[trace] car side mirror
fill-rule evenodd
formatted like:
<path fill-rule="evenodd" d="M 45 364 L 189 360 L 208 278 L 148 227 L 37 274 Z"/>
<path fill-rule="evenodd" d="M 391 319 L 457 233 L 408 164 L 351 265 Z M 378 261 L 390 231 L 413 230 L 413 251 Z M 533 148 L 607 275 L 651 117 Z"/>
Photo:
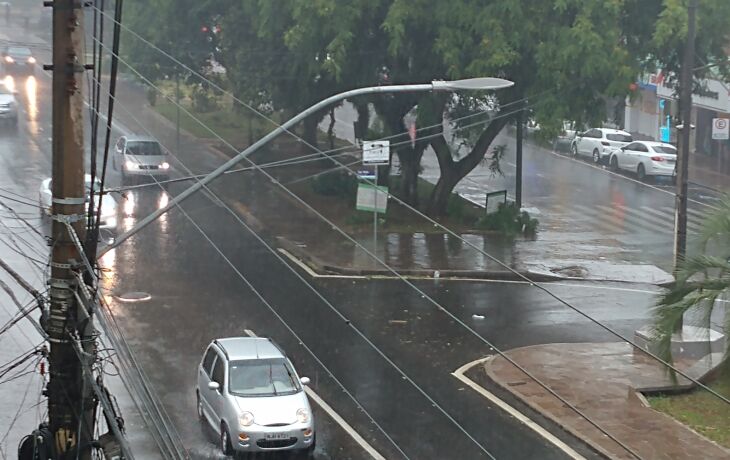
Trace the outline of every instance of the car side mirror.
<path fill-rule="evenodd" d="M 304 385 L 309 385 L 310 383 L 310 379 L 307 377 L 301 377 L 300 380 L 301 384 Z"/>
<path fill-rule="evenodd" d="M 218 391 L 220 388 L 220 386 L 218 382 L 212 381 L 208 383 L 208 387 L 211 391 L 212 390 Z"/>

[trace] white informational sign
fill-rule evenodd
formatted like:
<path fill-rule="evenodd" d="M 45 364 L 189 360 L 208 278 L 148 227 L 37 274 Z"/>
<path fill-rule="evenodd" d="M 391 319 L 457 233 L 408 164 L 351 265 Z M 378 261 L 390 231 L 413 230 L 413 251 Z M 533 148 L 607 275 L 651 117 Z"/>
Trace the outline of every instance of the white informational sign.
<path fill-rule="evenodd" d="M 362 183 L 358 185 L 356 204 L 356 210 L 375 212 L 383 214 L 386 213 L 388 197 L 388 187 L 382 186 L 375 187 L 375 186 Z"/>
<path fill-rule="evenodd" d="M 724 118 L 713 118 L 712 127 L 712 139 L 717 140 L 726 140 L 730 139 L 730 119 Z"/>
<path fill-rule="evenodd" d="M 389 164 L 390 155 L 389 150 L 389 141 L 373 141 L 363 142 L 363 156 L 362 158 L 363 164 L 380 164 L 385 165 Z"/>
<path fill-rule="evenodd" d="M 505 189 L 504 191 L 488 192 L 486 195 L 486 200 L 485 204 L 486 214 L 491 214 L 497 212 L 499 209 L 500 204 L 505 204 L 507 200 L 507 193 Z"/>

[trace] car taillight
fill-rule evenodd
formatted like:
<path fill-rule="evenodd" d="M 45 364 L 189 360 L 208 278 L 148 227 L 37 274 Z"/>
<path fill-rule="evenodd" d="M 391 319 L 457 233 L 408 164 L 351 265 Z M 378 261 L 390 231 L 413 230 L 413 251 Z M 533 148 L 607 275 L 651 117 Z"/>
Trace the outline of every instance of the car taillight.
<path fill-rule="evenodd" d="M 606 141 L 602 141 L 601 144 L 605 146 L 610 146 L 610 143 Z"/>
<path fill-rule="evenodd" d="M 658 156 L 652 156 L 651 159 L 653 161 L 661 162 L 666 160 L 662 157 Z"/>

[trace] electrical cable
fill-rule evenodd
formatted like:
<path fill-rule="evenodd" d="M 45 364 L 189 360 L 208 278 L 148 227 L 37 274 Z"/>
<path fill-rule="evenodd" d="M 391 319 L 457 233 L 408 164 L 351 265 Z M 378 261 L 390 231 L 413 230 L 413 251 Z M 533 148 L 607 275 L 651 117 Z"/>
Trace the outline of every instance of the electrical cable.
<path fill-rule="evenodd" d="M 612 335 L 622 340 L 633 348 L 642 352 L 657 362 L 665 366 L 726 403 L 730 405 L 730 400 L 666 361 L 654 353 L 641 347 L 622 334 L 605 324 L 599 321 L 560 297 L 540 283 L 536 283 L 523 274 L 518 272 L 510 266 L 471 242 L 463 238 L 452 230 L 416 209 L 394 195 L 388 196 L 407 209 L 424 218 L 438 228 L 460 240 L 470 247 L 501 266 L 539 290 L 545 293 L 552 298 L 590 321 Z M 189 116 L 235 151 L 239 151 L 204 123 L 179 104 L 175 104 Z M 348 235 L 342 229 L 332 227 L 352 241 L 386 268 L 396 273 L 367 249 Z M 125 65 L 142 78 L 151 86 L 164 95 L 156 86 L 124 60 L 119 58 Z M 313 208 L 277 181 L 274 181 L 296 199 L 310 209 L 314 210 Z M 243 158 L 249 162 L 259 171 L 269 176 L 265 171 L 261 170 L 248 158 Z M 179 62 L 157 47 L 150 45 L 174 61 Z M 315 150 L 319 150 L 294 134 L 290 133 Z M 373 182 L 367 179 L 363 179 L 364 182 L 373 185 Z M 347 167 L 336 160 L 332 160 L 342 167 Z M 331 225 L 333 224 L 319 214 L 323 219 Z M 258 113 L 254 108 L 248 107 L 252 110 Z M 126 25 L 125 30 L 131 30 Z M 263 117 L 268 118 L 263 114 L 259 113 Z M 515 113 L 523 111 L 518 109 Z M 352 169 L 346 168 L 353 173 Z"/>
<path fill-rule="evenodd" d="M 494 345 L 475 331 L 404 277 L 394 269 L 381 260 L 366 248 L 286 187 L 265 171 L 260 169 L 248 158 L 243 158 L 273 182 L 279 185 L 290 195 L 331 226 L 335 230 L 340 233 L 359 247 L 416 291 L 457 322 L 468 330 L 480 340 L 493 349 L 501 356 L 551 394 L 636 458 L 641 458 L 632 449 L 604 429 L 575 406 L 563 398 Z M 341 317 L 347 321 L 344 315 L 340 312 L 312 286 L 272 248 L 264 240 L 259 240 L 288 268 L 332 309 Z M 486 453 L 492 455 L 440 406 L 431 399 L 432 403 L 437 407 Z M 233 210 L 220 200 L 208 187 L 204 185 L 204 189 L 217 198 L 228 211 L 245 227 L 256 237 L 261 238 L 250 229 Z M 403 373 L 398 367 L 361 332 L 350 323 L 362 338 L 398 370 Z M 230 144 L 206 125 L 186 111 L 192 117 L 222 141 L 232 148 Z M 405 374 L 402 375 L 426 397 L 431 398 L 416 383 Z M 132 70 L 137 71 L 120 58 L 120 61 Z M 150 85 L 159 90 L 155 85 L 148 81 Z M 183 164 L 178 157 L 177 161 Z"/>

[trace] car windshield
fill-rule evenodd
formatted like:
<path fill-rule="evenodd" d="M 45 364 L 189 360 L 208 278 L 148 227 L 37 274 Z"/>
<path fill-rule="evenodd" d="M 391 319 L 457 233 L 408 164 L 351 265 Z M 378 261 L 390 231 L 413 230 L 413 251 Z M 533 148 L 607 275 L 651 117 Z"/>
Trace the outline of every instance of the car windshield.
<path fill-rule="evenodd" d="M 247 360 L 231 361 L 229 369 L 229 392 L 235 395 L 247 397 L 258 396 L 273 396 L 291 394 L 298 392 L 300 388 L 293 371 L 285 359 Z"/>
<path fill-rule="evenodd" d="M 31 53 L 30 49 L 26 48 L 15 47 L 11 47 L 7 49 L 7 54 L 14 56 L 31 56 L 32 53 Z"/>
<path fill-rule="evenodd" d="M 610 134 L 606 134 L 606 138 L 611 141 L 622 142 L 628 143 L 633 141 L 633 138 L 629 135 L 624 134 L 608 133 Z"/>
<path fill-rule="evenodd" d="M 151 141 L 133 141 L 127 143 L 127 153 L 134 155 L 142 155 L 155 156 L 162 155 L 162 152 L 160 146 L 157 142 Z"/>
<path fill-rule="evenodd" d="M 660 153 L 671 154 L 676 155 L 677 152 L 675 148 L 670 146 L 653 146 L 653 150 L 658 153 Z"/>
<path fill-rule="evenodd" d="M 0 94 L 5 95 L 11 95 L 12 93 L 4 84 L 0 84 Z"/>

